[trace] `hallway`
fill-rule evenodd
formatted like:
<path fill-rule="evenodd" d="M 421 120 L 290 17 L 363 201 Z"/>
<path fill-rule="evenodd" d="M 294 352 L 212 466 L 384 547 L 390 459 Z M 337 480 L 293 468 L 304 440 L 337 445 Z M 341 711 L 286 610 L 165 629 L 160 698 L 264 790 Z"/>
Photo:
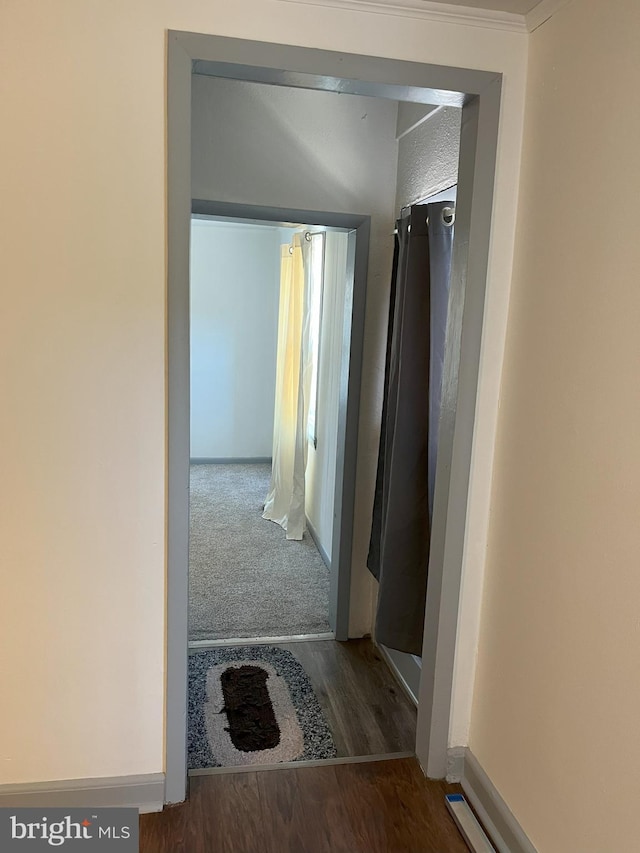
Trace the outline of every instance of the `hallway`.
<path fill-rule="evenodd" d="M 331 640 L 283 644 L 279 646 L 291 651 L 304 667 L 329 724 L 337 749 L 337 755 L 352 757 L 414 752 L 416 736 L 416 709 L 370 639 L 364 638 L 341 643 Z"/>
<path fill-rule="evenodd" d="M 383 761 L 201 776 L 190 779 L 190 796 L 188 802 L 156 814 L 143 815 L 140 819 L 140 853 L 323 853 L 468 853 L 468 849 L 445 806 L 444 794 L 460 790 L 458 786 L 425 779 L 415 758 Z"/>

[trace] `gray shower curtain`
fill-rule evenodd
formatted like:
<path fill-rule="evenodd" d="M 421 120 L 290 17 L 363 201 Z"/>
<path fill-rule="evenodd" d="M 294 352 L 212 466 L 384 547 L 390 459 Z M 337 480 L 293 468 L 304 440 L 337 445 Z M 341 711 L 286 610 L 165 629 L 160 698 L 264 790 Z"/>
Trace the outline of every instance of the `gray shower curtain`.
<path fill-rule="evenodd" d="M 391 648 L 420 656 L 422 647 L 437 446 L 453 230 L 443 217 L 443 210 L 452 206 L 449 202 L 412 206 L 409 215 L 398 221 L 391 288 L 381 431 L 368 566 L 379 582 L 378 602 L 375 633 L 377 641 Z"/>

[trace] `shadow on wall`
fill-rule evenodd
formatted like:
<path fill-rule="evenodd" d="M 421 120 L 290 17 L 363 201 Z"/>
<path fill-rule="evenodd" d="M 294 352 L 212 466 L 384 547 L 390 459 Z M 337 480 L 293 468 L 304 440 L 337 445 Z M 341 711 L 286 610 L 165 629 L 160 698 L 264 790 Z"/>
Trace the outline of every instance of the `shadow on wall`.
<path fill-rule="evenodd" d="M 372 167 L 388 149 L 389 157 L 396 160 L 395 138 L 396 102 L 359 96 L 294 89 L 200 76 L 194 76 L 194 195 L 224 201 L 354 213 L 367 213 L 379 206 L 380 192 L 373 186 L 365 200 L 363 190 L 372 180 L 376 171 Z M 387 140 L 381 140 L 379 132 L 384 124 L 388 127 Z M 230 161 L 243 168 L 229 169 Z"/>

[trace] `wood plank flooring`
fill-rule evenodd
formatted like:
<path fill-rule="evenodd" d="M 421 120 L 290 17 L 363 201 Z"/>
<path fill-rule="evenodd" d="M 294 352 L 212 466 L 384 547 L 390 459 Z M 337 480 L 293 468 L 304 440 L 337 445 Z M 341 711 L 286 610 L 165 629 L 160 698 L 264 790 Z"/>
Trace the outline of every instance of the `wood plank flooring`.
<path fill-rule="evenodd" d="M 190 781 L 190 800 L 185 804 L 167 809 L 163 813 L 140 816 L 140 853 L 305 853 L 469 853 L 467 848 L 445 806 L 444 793 L 460 790 L 458 786 L 426 780 L 414 758 L 355 764 L 331 765 L 193 777 Z"/>
<path fill-rule="evenodd" d="M 339 642 L 333 640 L 302 642 L 281 645 L 296 656 L 308 675 L 331 729 L 339 757 L 377 755 L 398 752 L 413 752 L 415 748 L 416 710 L 400 686 L 370 639 Z"/>

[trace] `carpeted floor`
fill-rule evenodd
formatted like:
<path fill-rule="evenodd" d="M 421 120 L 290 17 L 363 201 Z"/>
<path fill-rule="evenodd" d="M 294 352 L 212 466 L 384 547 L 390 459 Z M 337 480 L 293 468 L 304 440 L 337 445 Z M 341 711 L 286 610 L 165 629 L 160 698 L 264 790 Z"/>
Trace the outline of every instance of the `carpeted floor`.
<path fill-rule="evenodd" d="M 329 574 L 309 534 L 301 542 L 287 541 L 282 527 L 260 517 L 270 482 L 270 466 L 266 464 L 215 464 L 191 466 L 190 514 L 189 633 L 192 640 L 279 636 L 329 632 L 328 615 Z"/>

